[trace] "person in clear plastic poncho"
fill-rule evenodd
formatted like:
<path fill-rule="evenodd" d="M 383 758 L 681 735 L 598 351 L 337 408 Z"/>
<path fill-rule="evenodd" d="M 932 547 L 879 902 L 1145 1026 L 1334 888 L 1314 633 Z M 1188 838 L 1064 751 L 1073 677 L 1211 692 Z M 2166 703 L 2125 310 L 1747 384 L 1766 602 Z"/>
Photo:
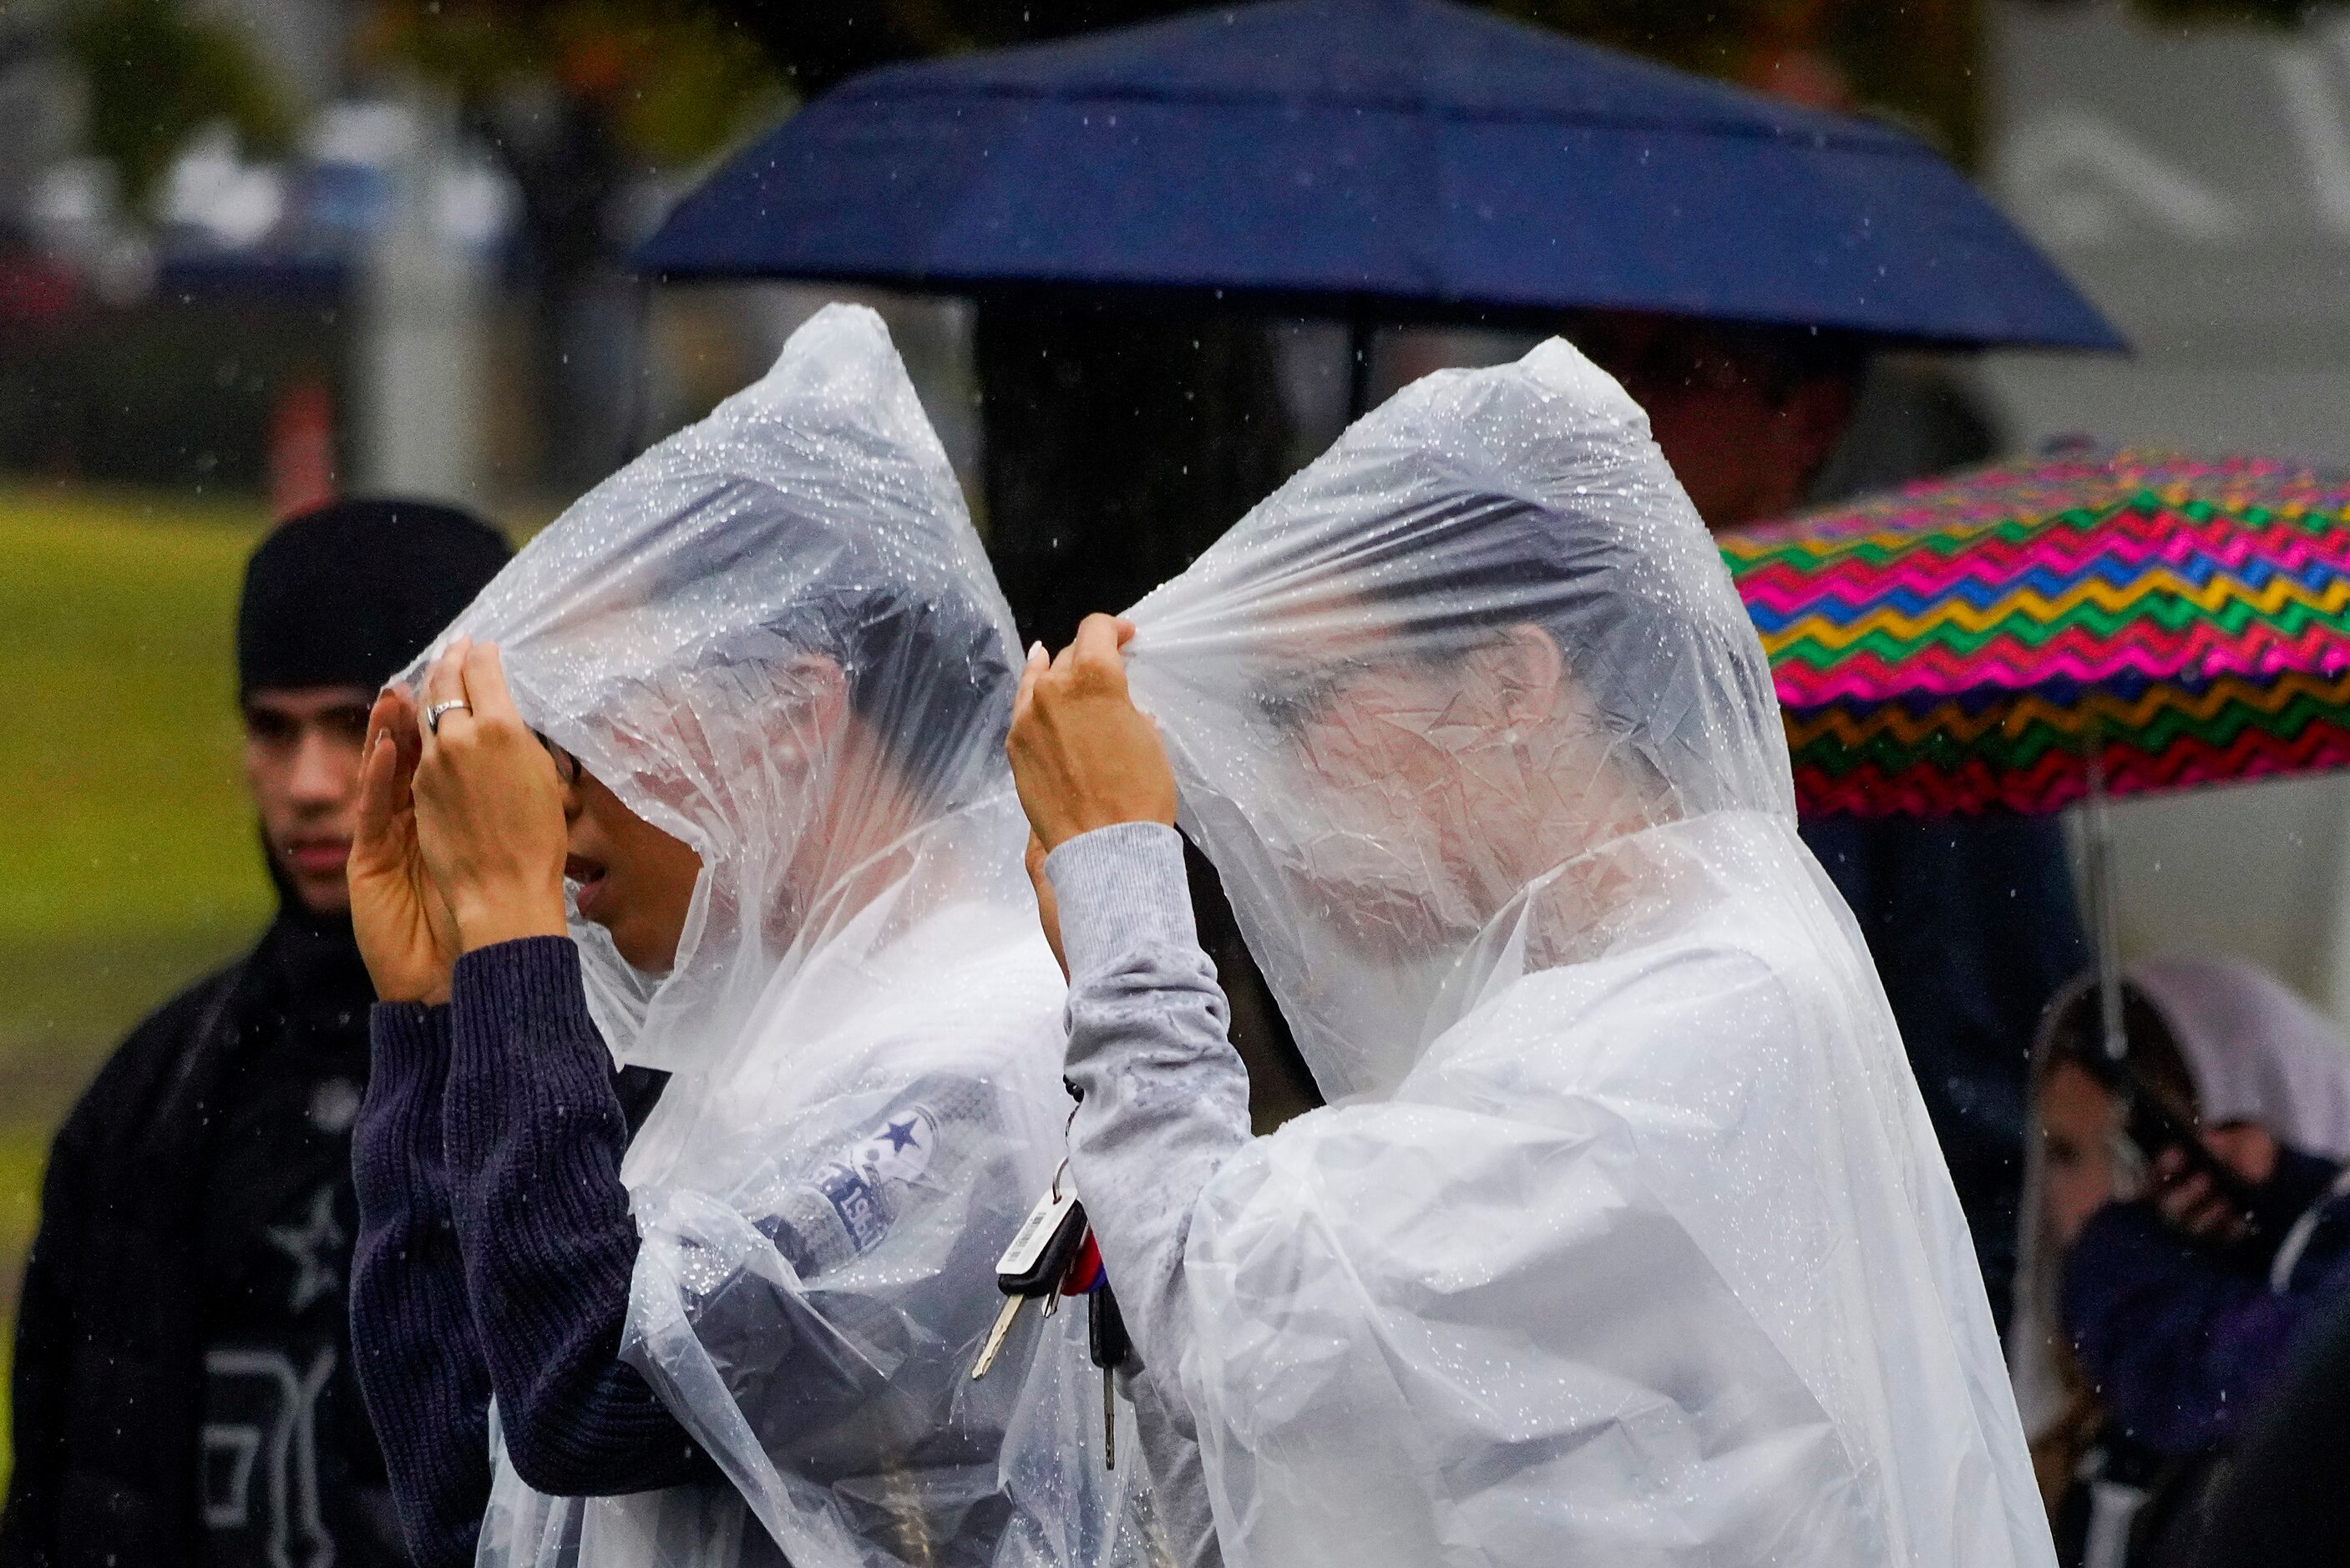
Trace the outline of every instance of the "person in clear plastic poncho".
<path fill-rule="evenodd" d="M 1072 1168 L 1146 1369 L 1197 1423 L 1224 1560 L 1251 1568 L 1307 1564 L 2048 1564 L 2050 1544 L 1965 1227 L 1883 997 L 1850 918 L 1794 834 L 1788 763 L 1764 658 L 1723 567 L 1627 397 L 1570 347 L 1553 340 L 1512 367 L 1433 375 L 1398 394 L 1130 614 L 1130 628 L 1094 617 L 1056 661 L 1033 651 L 1009 742 L 1071 970 Z M 1330 1105 L 1253 1139 L 1220 994 L 1191 929 L 1174 833 L 1180 821 L 1211 859 Z"/>
<path fill-rule="evenodd" d="M 362 1243 L 369 1396 L 411 1521 L 465 1501 L 446 1434 L 403 1432 L 420 1410 L 494 1397 L 494 1479 L 479 1546 L 482 1563 L 1097 1563 L 1134 1546 L 1101 1469 L 1099 1387 L 1085 1360 L 1082 1312 L 1022 1329 L 985 1382 L 968 1373 L 998 1305 L 992 1263 L 1057 1166 L 1068 1101 L 1058 1076 L 1062 988 L 1019 863 L 1024 831 L 1001 753 L 1015 669 L 1010 621 L 948 466 L 877 316 L 837 306 L 800 329 L 768 376 L 600 485 L 520 553 L 411 675 L 420 727 L 397 690 L 378 707 L 400 756 L 371 760 L 376 853 L 392 881 L 430 882 L 454 916 L 436 983 L 447 996 L 445 1103 L 401 1165 L 403 1127 L 431 1118 L 429 1072 L 405 1072 L 401 1004 L 420 1039 L 434 1026 L 432 920 L 375 925 L 383 1096 L 363 1113 L 360 1186 L 379 1231 Z M 433 1308 L 431 1169 L 442 1151 L 465 1299 Z M 627 1153 L 604 1045 L 619 1061 L 672 1075 Z M 418 978 L 401 981 L 400 929 L 414 938 Z M 393 856 L 411 800 L 416 859 Z"/>

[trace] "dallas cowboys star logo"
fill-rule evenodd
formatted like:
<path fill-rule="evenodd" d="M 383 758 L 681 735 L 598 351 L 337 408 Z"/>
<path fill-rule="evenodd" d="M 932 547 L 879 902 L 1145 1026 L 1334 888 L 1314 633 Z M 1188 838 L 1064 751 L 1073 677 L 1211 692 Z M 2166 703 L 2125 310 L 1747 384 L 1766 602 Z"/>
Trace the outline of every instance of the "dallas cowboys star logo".
<path fill-rule="evenodd" d="M 334 1214 L 335 1191 L 331 1185 L 321 1187 L 313 1197 L 307 1219 L 300 1224 L 270 1226 L 265 1232 L 269 1242 L 288 1256 L 295 1264 L 295 1277 L 289 1298 L 289 1309 L 297 1314 L 340 1286 L 339 1258 L 346 1238 Z"/>
<path fill-rule="evenodd" d="M 883 1134 L 890 1142 L 894 1152 L 902 1152 L 918 1142 L 915 1134 L 916 1123 L 911 1117 L 902 1121 L 893 1122 L 888 1125 Z"/>

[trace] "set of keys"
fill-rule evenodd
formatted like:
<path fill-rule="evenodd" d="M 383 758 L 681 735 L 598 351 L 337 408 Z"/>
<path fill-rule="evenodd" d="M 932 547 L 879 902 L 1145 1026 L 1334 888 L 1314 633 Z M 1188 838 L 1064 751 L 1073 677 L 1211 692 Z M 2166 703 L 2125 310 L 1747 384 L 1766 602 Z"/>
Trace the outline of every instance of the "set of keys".
<path fill-rule="evenodd" d="M 1084 1296 L 1087 1303 L 1089 1360 L 1101 1370 L 1105 1429 L 1105 1469 L 1115 1469 L 1116 1408 L 1114 1374 L 1130 1354 L 1130 1341 L 1103 1270 L 1099 1251 L 1072 1185 L 1057 1174 L 1053 1185 L 1028 1215 L 996 1263 L 996 1284 L 1006 1298 L 970 1375 L 974 1381 L 986 1376 L 1022 1311 L 1029 1302 L 1042 1300 L 1044 1317 L 1053 1317 L 1064 1297 Z"/>

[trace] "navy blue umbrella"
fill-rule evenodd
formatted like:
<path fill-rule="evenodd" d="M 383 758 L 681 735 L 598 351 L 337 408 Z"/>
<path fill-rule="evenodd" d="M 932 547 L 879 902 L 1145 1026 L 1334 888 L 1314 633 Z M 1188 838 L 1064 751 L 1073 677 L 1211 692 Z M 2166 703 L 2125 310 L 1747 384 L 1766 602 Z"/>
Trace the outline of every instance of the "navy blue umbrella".
<path fill-rule="evenodd" d="M 1310 313 L 1406 320 L 1608 307 L 1826 327 L 1949 344 L 2122 348 L 2115 330 L 1964 178 L 1915 138 L 1880 124 L 1806 110 L 1438 0 L 1279 0 L 1027 47 L 882 68 L 849 79 L 797 112 L 692 192 L 638 254 L 642 267 L 672 277 L 781 276 L 982 293 L 1022 285 L 1194 291 Z"/>

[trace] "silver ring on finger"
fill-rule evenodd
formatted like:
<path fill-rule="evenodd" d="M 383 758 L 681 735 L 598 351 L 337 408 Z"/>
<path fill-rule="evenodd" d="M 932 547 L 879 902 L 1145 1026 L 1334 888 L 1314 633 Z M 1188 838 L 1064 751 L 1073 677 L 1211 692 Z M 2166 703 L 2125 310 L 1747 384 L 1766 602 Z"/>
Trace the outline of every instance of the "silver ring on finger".
<path fill-rule="evenodd" d="M 424 718 L 427 731 L 436 736 L 442 718 L 448 712 L 457 711 L 471 712 L 469 702 L 462 699 L 435 702 L 426 709 Z"/>

